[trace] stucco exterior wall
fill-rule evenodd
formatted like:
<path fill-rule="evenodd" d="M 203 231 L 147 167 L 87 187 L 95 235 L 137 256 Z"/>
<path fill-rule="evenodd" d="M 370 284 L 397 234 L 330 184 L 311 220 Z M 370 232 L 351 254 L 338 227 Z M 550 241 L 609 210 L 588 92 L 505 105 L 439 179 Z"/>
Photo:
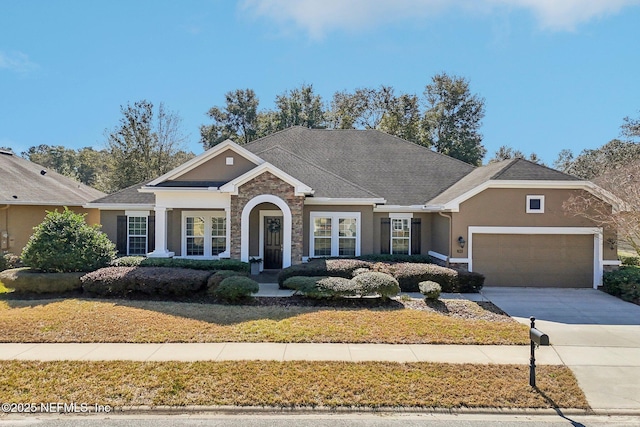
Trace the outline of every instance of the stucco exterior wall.
<path fill-rule="evenodd" d="M 447 256 L 454 256 L 450 254 L 450 238 L 451 240 L 449 229 L 451 220 L 437 213 L 431 215 L 432 232 L 431 237 L 431 250 L 440 254 Z M 443 214 L 450 217 L 450 213 Z"/>
<path fill-rule="evenodd" d="M 234 152 L 233 150 L 227 149 L 205 163 L 195 168 L 176 179 L 175 181 L 214 181 L 227 182 L 243 174 L 256 167 L 256 165 L 250 161 Z M 233 165 L 226 165 L 226 157 L 231 157 L 235 160 Z"/>
<path fill-rule="evenodd" d="M 3 250 L 19 255 L 33 233 L 33 228 L 42 222 L 48 211 L 60 211 L 65 210 L 63 206 L 23 205 L 10 205 L 7 209 L 0 210 L 0 232 L 7 232 L 9 237 L 8 242 L 9 246 Z M 100 224 L 100 212 L 96 209 L 87 209 L 77 206 L 71 206 L 68 208 L 77 213 L 83 214 L 87 214 L 85 218 L 86 222 L 91 225 Z"/>
<path fill-rule="evenodd" d="M 468 226 L 529 227 L 596 227 L 596 225 L 584 218 L 567 214 L 563 210 L 562 205 L 571 195 L 577 192 L 587 196 L 594 197 L 582 190 L 540 189 L 488 189 L 460 204 L 460 212 L 452 213 L 452 237 L 455 250 L 459 249 L 455 241 L 458 236 L 462 236 L 468 241 Z M 541 195 L 545 197 L 544 206 L 544 213 L 526 213 L 526 195 Z M 603 259 L 608 260 L 617 260 L 616 250 L 611 250 L 606 243 L 603 248 Z M 604 241 L 610 238 L 616 239 L 615 231 L 604 230 Z M 453 256 L 457 258 L 463 258 L 468 256 L 468 249 L 466 245 L 461 253 L 454 253 Z"/>

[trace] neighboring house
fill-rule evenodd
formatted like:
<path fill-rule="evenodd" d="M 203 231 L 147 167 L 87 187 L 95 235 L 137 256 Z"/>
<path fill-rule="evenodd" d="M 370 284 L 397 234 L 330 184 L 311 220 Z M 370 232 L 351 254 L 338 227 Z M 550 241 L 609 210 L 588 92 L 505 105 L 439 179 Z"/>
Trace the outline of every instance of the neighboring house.
<path fill-rule="evenodd" d="M 86 220 L 89 224 L 99 224 L 100 214 L 97 209 L 83 208 L 84 204 L 106 194 L 53 171 L 48 171 L 43 167 L 15 155 L 11 152 L 0 150 L 0 252 L 9 252 L 19 255 L 33 233 L 33 228 L 42 222 L 47 211 L 63 210 L 65 206 L 78 213 L 87 213 Z"/>
<path fill-rule="evenodd" d="M 121 254 L 147 254 L 152 257 L 231 258 L 247 261 L 251 257 L 263 258 L 263 269 L 277 269 L 318 257 L 390 253 L 431 255 L 449 265 L 461 266 L 486 275 L 486 285 L 596 287 L 605 267 L 618 264 L 614 231 L 598 228 L 583 218 L 565 215 L 561 206 L 570 195 L 577 192 L 604 199 L 613 207 L 612 198 L 593 184 L 519 158 L 476 168 L 463 162 L 375 130 L 316 130 L 294 127 L 241 146 L 227 140 L 157 179 L 96 200 L 84 206 L 100 209 L 103 229 L 117 244 Z"/>

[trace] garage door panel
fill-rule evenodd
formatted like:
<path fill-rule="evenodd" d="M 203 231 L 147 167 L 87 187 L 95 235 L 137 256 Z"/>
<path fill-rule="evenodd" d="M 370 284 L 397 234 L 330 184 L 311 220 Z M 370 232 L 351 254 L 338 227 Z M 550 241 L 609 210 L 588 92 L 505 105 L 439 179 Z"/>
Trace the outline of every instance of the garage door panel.
<path fill-rule="evenodd" d="M 591 287 L 593 283 L 593 235 L 520 235 L 498 234 L 473 234 L 473 270 L 486 275 L 485 286 L 526 286 L 549 287 Z"/>

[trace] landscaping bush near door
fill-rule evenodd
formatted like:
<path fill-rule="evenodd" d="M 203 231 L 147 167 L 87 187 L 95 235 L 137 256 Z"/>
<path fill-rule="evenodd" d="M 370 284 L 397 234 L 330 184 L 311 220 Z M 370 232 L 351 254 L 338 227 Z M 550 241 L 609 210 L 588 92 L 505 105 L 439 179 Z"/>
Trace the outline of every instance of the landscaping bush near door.
<path fill-rule="evenodd" d="M 232 276 L 224 279 L 212 292 L 213 296 L 222 300 L 230 302 L 235 302 L 244 299 L 249 298 L 253 293 L 257 293 L 259 290 L 259 284 L 248 277 L 238 276 Z"/>
<path fill-rule="evenodd" d="M 174 258 L 148 258 L 137 256 L 128 256 L 115 259 L 111 264 L 112 266 L 131 267 L 135 266 L 146 267 L 159 267 L 182 268 L 211 271 L 220 270 L 229 270 L 241 272 L 249 272 L 249 264 L 238 260 L 227 259 L 213 260 L 205 260 Z"/>

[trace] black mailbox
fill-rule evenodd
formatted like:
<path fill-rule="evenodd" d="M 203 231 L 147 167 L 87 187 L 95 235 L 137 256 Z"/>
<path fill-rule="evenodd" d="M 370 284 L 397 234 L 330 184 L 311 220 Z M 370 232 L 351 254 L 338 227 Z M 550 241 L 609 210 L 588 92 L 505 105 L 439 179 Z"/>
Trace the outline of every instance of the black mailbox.
<path fill-rule="evenodd" d="M 535 328 L 530 328 L 530 339 L 533 343 L 534 342 L 540 346 L 548 346 L 549 344 L 549 337 L 541 331 Z"/>

